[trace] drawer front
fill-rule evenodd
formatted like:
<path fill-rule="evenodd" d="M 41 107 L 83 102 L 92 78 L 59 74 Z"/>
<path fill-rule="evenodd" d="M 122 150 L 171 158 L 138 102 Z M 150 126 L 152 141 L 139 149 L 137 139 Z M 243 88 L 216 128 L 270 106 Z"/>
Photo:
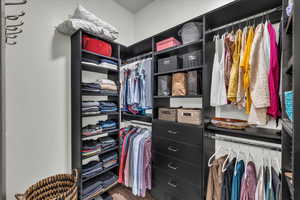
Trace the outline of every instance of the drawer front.
<path fill-rule="evenodd" d="M 201 158 L 202 152 L 201 147 L 189 145 L 181 143 L 178 143 L 174 141 L 155 137 L 153 137 L 152 140 L 153 143 L 152 146 L 154 152 L 157 152 L 183 161 L 196 164 L 201 166 L 202 156 Z"/>
<path fill-rule="evenodd" d="M 201 199 L 202 194 L 200 185 L 194 185 L 184 181 L 180 178 L 166 173 L 159 169 L 154 167 L 153 170 L 153 193 L 160 193 L 165 196 L 165 199 L 175 200 L 180 199 L 194 200 Z M 185 197 L 183 198 L 179 198 L 180 196 Z"/>
<path fill-rule="evenodd" d="M 195 145 L 202 145 L 202 136 L 203 136 L 201 127 L 190 125 L 180 124 L 173 122 L 166 121 L 160 120 L 155 120 L 153 123 L 153 134 L 154 138 L 156 136 L 161 137 L 179 142 L 182 142 Z"/>
<path fill-rule="evenodd" d="M 158 153 L 153 153 L 152 157 L 153 165 L 153 166 L 158 168 L 162 170 L 171 175 L 177 176 L 183 179 L 188 182 L 192 183 L 196 185 L 200 185 L 201 184 L 202 176 L 201 166 L 199 165 L 193 165 L 183 162 L 180 161 Z"/>

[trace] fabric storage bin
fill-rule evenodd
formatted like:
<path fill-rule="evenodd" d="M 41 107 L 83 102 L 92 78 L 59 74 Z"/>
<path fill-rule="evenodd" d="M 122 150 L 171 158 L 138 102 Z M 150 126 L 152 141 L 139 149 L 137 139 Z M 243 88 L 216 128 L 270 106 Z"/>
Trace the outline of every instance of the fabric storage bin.
<path fill-rule="evenodd" d="M 183 123 L 198 125 L 201 125 L 202 121 L 202 117 L 201 115 L 202 113 L 200 109 L 178 109 L 177 112 L 178 116 L 177 117 L 178 122 Z"/>
<path fill-rule="evenodd" d="M 177 120 L 177 109 L 173 108 L 159 108 L 158 118 L 161 120 L 173 121 L 176 122 Z"/>
<path fill-rule="evenodd" d="M 183 43 L 184 44 L 185 44 L 193 42 L 198 41 L 202 38 L 203 28 L 203 24 L 199 22 L 190 22 L 185 24 L 184 24 L 182 28 L 179 32 L 179 37 L 180 35 Z"/>
<path fill-rule="evenodd" d="M 203 53 L 202 50 L 196 50 L 198 51 L 194 51 L 183 55 L 183 68 L 200 67 L 202 65 L 203 61 L 203 55 L 202 57 Z"/>
<path fill-rule="evenodd" d="M 171 75 L 166 75 L 164 76 L 158 76 L 158 82 L 157 86 L 158 86 L 157 90 L 158 96 L 169 96 L 171 95 L 172 79 Z"/>
<path fill-rule="evenodd" d="M 164 40 L 156 43 L 156 50 L 159 51 L 170 48 L 176 46 L 181 45 L 181 43 L 173 37 L 171 37 L 169 38 Z"/>
<path fill-rule="evenodd" d="M 175 55 L 170 57 L 159 59 L 158 60 L 158 70 L 156 71 L 161 72 L 166 72 L 174 70 L 179 69 L 182 63 L 182 59 L 179 57 Z"/>
<path fill-rule="evenodd" d="M 293 120 L 293 109 L 294 107 L 293 102 L 293 98 L 294 94 L 293 91 L 288 91 L 284 93 L 285 97 L 285 110 L 288 117 L 292 122 Z"/>
<path fill-rule="evenodd" d="M 85 35 L 83 35 L 83 49 L 86 50 L 93 52 L 97 54 L 101 54 L 102 55 L 111 57 L 112 55 L 112 48 L 111 44 L 108 43 L 100 40 L 89 37 Z"/>
<path fill-rule="evenodd" d="M 200 71 L 196 71 L 197 70 L 193 71 L 189 71 L 187 74 L 187 94 L 191 96 L 193 96 L 201 94 L 201 86 L 200 84 L 202 83 L 201 78 L 202 80 Z"/>
<path fill-rule="evenodd" d="M 187 74 L 185 73 L 174 73 L 172 79 L 172 96 L 186 96 L 187 94 Z"/>

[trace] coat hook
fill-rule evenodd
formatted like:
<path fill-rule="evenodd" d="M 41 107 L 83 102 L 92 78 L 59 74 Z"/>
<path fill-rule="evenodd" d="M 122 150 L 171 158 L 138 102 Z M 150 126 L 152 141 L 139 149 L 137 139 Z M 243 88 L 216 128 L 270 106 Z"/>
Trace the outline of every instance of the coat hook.
<path fill-rule="evenodd" d="M 5 3 L 6 6 L 15 5 L 22 5 L 27 3 L 27 0 L 23 0 L 19 2 L 9 2 Z"/>
<path fill-rule="evenodd" d="M 18 19 L 26 14 L 23 10 L 20 14 L 14 15 L 10 15 L 6 16 L 6 19 L 11 20 L 18 20 Z"/>

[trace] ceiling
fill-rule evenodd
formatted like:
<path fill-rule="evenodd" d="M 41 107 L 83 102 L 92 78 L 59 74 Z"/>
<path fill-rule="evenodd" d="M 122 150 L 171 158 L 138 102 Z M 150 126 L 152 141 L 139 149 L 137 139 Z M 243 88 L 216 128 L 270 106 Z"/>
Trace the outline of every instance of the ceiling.
<path fill-rule="evenodd" d="M 155 0 L 113 0 L 116 2 L 120 5 L 133 13 L 136 13 L 137 12 L 148 5 L 149 4 Z"/>

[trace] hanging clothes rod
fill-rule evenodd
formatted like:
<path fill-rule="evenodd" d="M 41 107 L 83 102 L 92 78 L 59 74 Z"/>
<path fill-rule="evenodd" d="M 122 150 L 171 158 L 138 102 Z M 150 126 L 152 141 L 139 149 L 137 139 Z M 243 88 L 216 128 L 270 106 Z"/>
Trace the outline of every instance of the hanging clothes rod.
<path fill-rule="evenodd" d="M 152 123 L 138 121 L 136 120 L 129 120 L 131 121 L 127 121 L 133 124 L 147 126 L 148 127 L 152 127 Z"/>
<path fill-rule="evenodd" d="M 224 137 L 211 135 L 204 135 L 208 138 L 220 141 L 223 141 L 228 142 L 241 144 L 251 146 L 267 149 L 276 151 L 280 151 L 282 150 L 281 147 L 277 147 L 273 145 L 261 144 L 247 141 L 243 141 L 236 139 Z"/>
<path fill-rule="evenodd" d="M 281 11 L 282 11 L 282 7 L 280 6 L 281 7 L 277 7 L 267 11 L 254 15 L 240 20 L 227 24 L 220 27 L 219 27 L 206 31 L 206 34 L 214 32 L 230 27 L 241 23 L 246 22 L 253 19 L 265 16 L 266 15 L 268 15 L 274 12 Z"/>
<path fill-rule="evenodd" d="M 133 57 L 129 59 L 126 60 L 126 62 L 130 62 L 139 60 L 143 58 L 145 58 L 149 56 L 152 56 L 152 52 L 147 52 L 149 53 L 146 53 L 139 55 L 135 57 Z"/>

